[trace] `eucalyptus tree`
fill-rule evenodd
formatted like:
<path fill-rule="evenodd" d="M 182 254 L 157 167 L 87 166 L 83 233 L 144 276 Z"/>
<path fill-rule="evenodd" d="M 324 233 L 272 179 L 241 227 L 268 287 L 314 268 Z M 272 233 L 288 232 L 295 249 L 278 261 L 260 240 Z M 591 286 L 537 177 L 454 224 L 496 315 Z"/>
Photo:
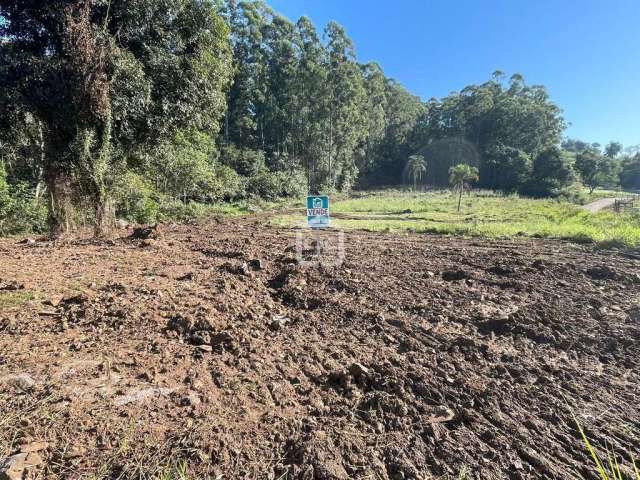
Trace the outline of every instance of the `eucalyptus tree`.
<path fill-rule="evenodd" d="M 320 189 L 322 181 L 321 166 L 326 157 L 325 125 L 328 123 L 329 100 L 327 79 L 328 75 L 328 70 L 325 60 L 325 51 L 315 27 L 309 18 L 303 16 L 296 22 L 296 28 L 299 53 L 298 70 L 296 76 L 297 107 L 294 113 L 296 134 L 299 145 L 298 152 L 301 162 L 307 173 L 307 187 L 309 191 Z"/>
<path fill-rule="evenodd" d="M 462 91 L 453 93 L 441 100 L 429 100 L 426 105 L 426 111 L 418 123 L 416 130 L 416 138 L 423 143 L 444 138 L 460 137 L 474 144 L 479 151 L 483 160 L 480 171 L 480 184 L 490 188 L 500 174 L 494 170 L 498 165 L 491 162 L 493 150 L 499 145 L 517 150 L 532 158 L 551 145 L 559 145 L 565 125 L 561 110 L 551 101 L 545 88 L 537 85 L 527 85 L 521 75 L 516 74 L 505 84 L 502 79 L 502 75 L 498 74 L 484 84 L 467 86 Z"/>
<path fill-rule="evenodd" d="M 354 156 L 357 145 L 361 143 L 366 136 L 364 109 L 366 98 L 366 92 L 362 75 L 355 58 L 354 46 L 343 27 L 334 22 L 330 22 L 325 29 L 325 35 L 327 39 L 326 54 L 328 94 L 328 109 L 327 114 L 328 122 L 326 136 L 328 146 L 325 184 L 330 189 L 336 188 L 347 189 L 354 183 L 357 173 Z"/>

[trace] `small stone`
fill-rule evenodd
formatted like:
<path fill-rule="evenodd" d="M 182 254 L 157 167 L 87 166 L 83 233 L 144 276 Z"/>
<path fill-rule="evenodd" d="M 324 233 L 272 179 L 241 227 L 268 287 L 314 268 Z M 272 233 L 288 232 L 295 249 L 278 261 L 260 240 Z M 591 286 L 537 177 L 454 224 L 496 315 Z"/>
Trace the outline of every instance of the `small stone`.
<path fill-rule="evenodd" d="M 271 329 L 275 331 L 279 331 L 280 330 L 287 325 L 290 321 L 290 319 L 284 316 L 279 315 L 275 315 L 272 320 L 270 326 Z"/>
<path fill-rule="evenodd" d="M 263 262 L 259 259 L 253 259 L 249 260 L 248 265 L 251 269 L 256 270 L 262 270 L 264 267 Z"/>
<path fill-rule="evenodd" d="M 37 442 L 32 442 L 21 446 L 20 448 L 20 452 L 23 453 L 29 453 L 38 452 L 44 450 L 49 446 L 46 442 L 39 441 L 35 441 Z"/>
<path fill-rule="evenodd" d="M 0 480 L 21 480 L 24 476 L 25 470 L 42 464 L 43 462 L 42 458 L 37 453 L 33 452 L 31 453 L 19 453 L 7 458 L 0 466 Z"/>
<path fill-rule="evenodd" d="M 125 220 L 121 219 L 117 219 L 115 223 L 117 228 L 120 229 L 128 229 L 129 227 L 129 223 Z"/>
<path fill-rule="evenodd" d="M 212 352 L 213 350 L 212 346 L 208 345 L 199 345 L 198 344 L 197 349 L 204 352 Z"/>
<path fill-rule="evenodd" d="M 358 362 L 354 363 L 349 367 L 349 371 L 351 375 L 357 378 L 358 377 L 365 377 L 369 375 L 369 369 L 364 366 Z"/>
<path fill-rule="evenodd" d="M 196 406 L 200 404 L 201 400 L 198 394 L 197 393 L 192 391 L 182 399 L 182 402 L 181 402 L 183 406 Z"/>
<path fill-rule="evenodd" d="M 14 375 L 9 377 L 5 377 L 5 381 L 11 385 L 19 389 L 27 392 L 31 390 L 35 387 L 36 383 L 34 379 L 29 375 L 25 373 Z"/>

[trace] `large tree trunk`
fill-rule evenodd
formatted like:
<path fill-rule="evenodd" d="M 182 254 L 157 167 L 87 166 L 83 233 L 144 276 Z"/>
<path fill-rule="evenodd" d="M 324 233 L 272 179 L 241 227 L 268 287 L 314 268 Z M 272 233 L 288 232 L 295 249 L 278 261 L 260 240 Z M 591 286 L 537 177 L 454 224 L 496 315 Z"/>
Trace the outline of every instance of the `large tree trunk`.
<path fill-rule="evenodd" d="M 90 172 L 92 191 L 92 198 L 95 211 L 95 235 L 98 237 L 105 237 L 109 235 L 115 226 L 115 215 L 107 183 L 108 169 L 110 165 L 111 155 L 111 112 L 110 105 L 107 103 L 105 118 L 101 121 L 99 126 L 96 130 L 97 144 L 96 148 L 94 152 L 89 152 Z"/>
<path fill-rule="evenodd" d="M 72 200 L 72 183 L 70 177 L 58 169 L 54 167 L 48 169 L 45 173 L 44 178 L 48 191 L 48 221 L 51 237 L 58 238 L 70 232 L 74 226 L 74 210 Z"/>

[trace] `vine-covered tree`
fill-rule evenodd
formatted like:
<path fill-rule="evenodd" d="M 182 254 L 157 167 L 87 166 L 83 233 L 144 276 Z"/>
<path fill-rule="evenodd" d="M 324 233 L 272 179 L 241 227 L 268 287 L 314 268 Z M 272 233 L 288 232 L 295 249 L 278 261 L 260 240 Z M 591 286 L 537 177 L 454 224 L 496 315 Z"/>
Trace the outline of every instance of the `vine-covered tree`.
<path fill-rule="evenodd" d="M 53 234 L 69 230 L 72 218 L 71 199 L 80 194 L 86 195 L 94 206 L 96 230 L 99 235 L 107 230 L 113 219 L 110 197 L 110 189 L 116 162 L 135 151 L 144 152 L 145 146 L 171 138 L 177 130 L 193 128 L 216 134 L 225 105 L 223 91 L 230 77 L 230 52 L 227 38 L 228 30 L 212 2 L 205 0 L 126 0 L 115 2 L 108 0 L 66 0 L 58 2 L 35 0 L 20 2 L 1 0 L 0 5 L 0 37 L 5 39 L 0 46 L 0 79 L 2 102 L 14 116 L 32 116 L 38 124 L 42 137 L 41 171 L 48 190 L 50 223 Z"/>

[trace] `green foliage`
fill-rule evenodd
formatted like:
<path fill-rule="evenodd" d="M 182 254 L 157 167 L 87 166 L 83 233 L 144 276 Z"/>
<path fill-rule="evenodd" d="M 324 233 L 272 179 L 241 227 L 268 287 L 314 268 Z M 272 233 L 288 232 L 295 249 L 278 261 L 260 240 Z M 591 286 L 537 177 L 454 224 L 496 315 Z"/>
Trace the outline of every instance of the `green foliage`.
<path fill-rule="evenodd" d="M 111 188 L 121 160 L 140 152 L 146 153 L 152 144 L 165 146 L 175 140 L 176 132 L 193 131 L 216 134 L 226 106 L 224 91 L 231 77 L 231 54 L 228 39 L 228 28 L 211 1 L 181 0 L 175 1 L 129 0 L 118 2 L 83 2 L 70 0 L 60 5 L 49 2 L 18 2 L 0 1 L 0 37 L 4 40 L 0 44 L 0 103 L 7 106 L 11 116 L 17 118 L 34 118 L 39 126 L 40 156 L 35 158 L 51 197 L 50 220 L 55 231 L 68 226 L 69 211 L 65 206 L 81 192 L 94 204 L 96 224 L 101 229 L 108 224 Z M 169 190 L 181 189 L 185 197 L 198 187 L 194 183 L 209 182 L 200 157 L 191 161 L 183 154 L 187 150 L 179 137 L 174 147 L 182 152 L 160 152 L 176 162 L 168 167 L 172 185 L 162 185 Z"/>
<path fill-rule="evenodd" d="M 589 187 L 591 192 L 599 187 L 615 185 L 615 179 L 617 172 L 617 167 L 614 158 L 617 153 L 613 155 L 616 149 L 610 146 L 611 150 L 609 153 L 614 156 L 600 154 L 597 150 L 587 149 L 576 154 L 575 159 L 575 169 L 580 175 L 584 184 Z"/>
<path fill-rule="evenodd" d="M 449 176 L 450 185 L 457 191 L 462 191 L 465 187 L 465 185 L 477 181 L 479 177 L 477 168 L 471 166 L 466 164 L 459 164 L 452 167 L 449 171 L 450 178 Z"/>
<path fill-rule="evenodd" d="M 231 201 L 242 199 L 246 197 L 246 180 L 242 177 L 233 169 L 225 165 L 219 165 L 214 167 L 215 183 L 215 188 L 210 192 L 210 197 L 216 200 Z"/>
<path fill-rule="evenodd" d="M 188 198 L 201 201 L 212 197 L 211 193 L 216 187 L 216 180 L 214 166 L 215 145 L 212 138 L 208 135 L 200 132 L 178 132 L 172 141 L 160 146 L 152 157 L 147 171 L 149 176 L 154 179 L 159 191 L 174 198 L 181 198 L 186 202 Z"/>
<path fill-rule="evenodd" d="M 640 190 L 640 152 L 633 157 L 625 159 L 622 164 L 622 168 L 620 174 L 620 183 L 622 187 L 628 190 L 636 191 Z"/>
<path fill-rule="evenodd" d="M 422 155 L 413 155 L 409 157 L 407 164 L 408 175 L 413 183 L 414 191 L 417 190 L 417 183 L 422 180 L 427 171 L 427 163 Z"/>
<path fill-rule="evenodd" d="M 47 211 L 45 206 L 35 198 L 32 190 L 26 182 L 21 182 L 14 185 L 8 185 L 7 180 L 6 171 L 3 163 L 0 162 L 0 235 L 6 235 L 25 232 L 41 233 L 46 230 Z"/>
<path fill-rule="evenodd" d="M 606 461 L 603 461 L 598 453 L 589 440 L 580 422 L 574 417 L 577 426 L 587 451 L 593 461 L 595 469 L 600 480 L 640 480 L 640 470 L 636 463 L 635 458 L 632 458 L 631 465 L 633 471 L 630 477 L 623 474 L 623 465 L 617 460 L 620 458 L 615 451 L 610 451 L 608 447 Z"/>
<path fill-rule="evenodd" d="M 133 223 L 155 223 L 157 219 L 159 210 L 158 197 L 152 185 L 143 177 L 133 172 L 127 172 L 117 179 L 114 190 L 114 198 L 117 218 L 125 219 Z"/>
<path fill-rule="evenodd" d="M 513 193 L 520 189 L 531 176 L 532 168 L 532 164 L 529 154 L 519 149 L 499 144 L 490 149 L 483 165 L 487 178 L 484 182 L 493 188 L 508 193 Z"/>
<path fill-rule="evenodd" d="M 524 194 L 535 197 L 542 197 L 557 196 L 561 191 L 572 183 L 575 179 L 571 157 L 563 153 L 558 147 L 553 146 L 545 149 L 534 158 L 532 174 L 528 181 L 523 185 L 520 191 Z"/>
<path fill-rule="evenodd" d="M 466 164 L 459 164 L 452 167 L 449 171 L 449 180 L 450 184 L 458 194 L 458 203 L 457 210 L 460 211 L 461 207 L 461 201 L 463 192 L 468 185 L 479 180 L 478 169 Z"/>
<path fill-rule="evenodd" d="M 282 197 L 299 197 L 303 195 L 306 189 L 306 178 L 300 173 L 289 174 L 282 172 L 272 172 L 265 170 L 248 179 L 247 190 L 248 194 L 257 196 L 268 201 L 272 201 Z"/>
<path fill-rule="evenodd" d="M 588 186 L 616 187 L 618 176 L 624 187 L 640 189 L 640 161 L 618 143 L 610 142 L 601 153 L 601 146 L 567 138 L 558 149 L 566 122 L 543 86 L 527 85 L 519 73 L 506 82 L 497 74 L 481 85 L 470 85 L 439 100 L 422 101 L 384 73 L 378 63 L 358 64 L 354 44 L 343 27 L 331 21 L 320 35 L 309 18 L 303 16 L 294 23 L 276 13 L 262 1 L 154 0 L 31 2 L 0 1 L 0 105 L 0 157 L 10 168 L 0 181 L 0 212 L 4 231 L 41 230 L 44 204 L 35 197 L 48 199 L 51 226 L 67 225 L 73 214 L 72 202 L 82 214 L 93 204 L 95 223 L 104 224 L 113 203 L 117 216 L 145 224 L 174 214 L 181 218 L 193 218 L 200 206 L 257 196 L 270 201 L 283 197 L 299 197 L 310 191 L 339 192 L 358 186 L 397 185 L 409 179 L 416 189 L 419 183 L 447 186 L 449 169 L 462 162 L 479 169 L 479 186 L 503 191 L 574 199 L 584 193 L 573 185 L 573 163 Z M 592 175 L 588 156 L 595 155 L 597 173 Z M 428 167 L 416 158 L 428 158 Z"/>
<path fill-rule="evenodd" d="M 526 85 L 521 75 L 515 73 L 507 84 L 503 83 L 499 75 L 494 75 L 493 79 L 480 85 L 471 85 L 440 100 L 432 99 L 426 103 L 426 113 L 419 119 L 413 140 L 417 148 L 422 148 L 435 140 L 459 138 L 472 144 L 478 152 L 480 159 L 480 186 L 484 188 L 499 188 L 506 191 L 514 191 L 527 164 L 526 156 L 533 158 L 551 145 L 559 144 L 565 125 L 560 108 L 553 103 L 544 87 Z M 502 163 L 514 161 L 520 168 L 514 178 L 503 177 Z M 449 165 L 466 161 L 471 159 L 451 159 Z"/>
<path fill-rule="evenodd" d="M 266 168 L 264 151 L 257 149 L 239 148 L 234 145 L 228 145 L 222 148 L 221 157 L 221 162 L 225 165 L 235 170 L 238 174 L 249 177 L 255 175 Z"/>

